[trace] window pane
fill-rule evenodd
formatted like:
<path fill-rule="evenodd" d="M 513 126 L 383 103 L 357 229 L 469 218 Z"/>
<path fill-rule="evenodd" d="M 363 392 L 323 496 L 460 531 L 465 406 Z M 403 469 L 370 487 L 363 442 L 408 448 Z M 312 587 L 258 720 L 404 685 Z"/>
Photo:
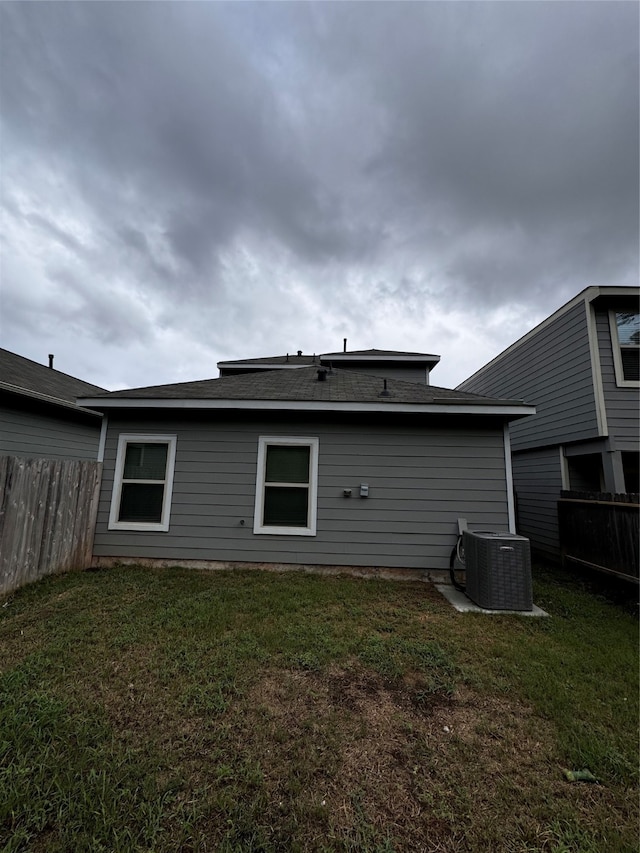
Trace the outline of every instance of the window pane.
<path fill-rule="evenodd" d="M 640 348 L 623 348 L 620 350 L 623 370 L 623 376 L 625 380 L 640 380 Z"/>
<path fill-rule="evenodd" d="M 617 325 L 619 342 L 621 346 L 631 346 L 640 344 L 640 313 L 634 312 L 616 312 L 616 321 Z"/>
<path fill-rule="evenodd" d="M 122 484 L 119 521 L 150 522 L 160 523 L 162 519 L 162 507 L 164 492 L 164 485 L 127 483 Z"/>
<path fill-rule="evenodd" d="M 309 470 L 310 448 L 306 446 L 285 446 L 271 445 L 267 447 L 266 482 L 309 483 Z"/>
<path fill-rule="evenodd" d="M 151 443 L 147 444 L 127 443 L 123 479 L 165 480 L 168 445 L 163 443 Z"/>
<path fill-rule="evenodd" d="M 303 527 L 308 527 L 308 517 L 307 513 L 308 503 L 308 488 L 291 488 L 265 487 L 263 520 L 263 524 L 272 526 Z"/>

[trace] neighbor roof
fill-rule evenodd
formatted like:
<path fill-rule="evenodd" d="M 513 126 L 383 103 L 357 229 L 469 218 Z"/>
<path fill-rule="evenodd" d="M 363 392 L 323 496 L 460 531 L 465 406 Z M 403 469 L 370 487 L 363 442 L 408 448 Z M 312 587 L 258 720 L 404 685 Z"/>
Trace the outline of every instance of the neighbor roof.
<path fill-rule="evenodd" d="M 194 408 L 224 408 L 344 411 L 426 411 L 430 409 L 458 411 L 462 408 L 470 411 L 521 416 L 536 411 L 521 401 L 504 401 L 468 392 L 459 392 L 403 380 L 387 379 L 354 371 L 335 369 L 331 371 L 316 366 L 290 370 L 274 370 L 199 381 L 121 390 L 97 397 L 80 398 L 79 403 L 100 410 L 113 407 Z M 325 373 L 325 381 L 319 381 L 319 373 Z"/>
<path fill-rule="evenodd" d="M 223 370 L 235 367 L 249 369 L 268 369 L 282 367 L 293 367 L 297 368 L 317 364 L 325 364 L 330 361 L 336 363 L 362 361 L 366 362 L 393 363 L 403 362 L 414 365 L 429 365 L 433 366 L 439 362 L 441 356 L 433 354 L 387 350 L 369 349 L 363 350 L 317 354 L 289 353 L 279 356 L 246 359 L 218 362 L 217 367 Z"/>
<path fill-rule="evenodd" d="M 358 358 L 386 360 L 405 360 L 413 362 L 418 361 L 428 363 L 438 362 L 441 356 L 432 354 L 413 352 L 371 349 L 366 350 L 326 353 L 321 355 L 322 359 L 332 359 L 336 360 Z"/>
<path fill-rule="evenodd" d="M 64 373 L 16 354 L 0 347 L 0 389 L 13 394 L 41 400 L 50 404 L 74 408 L 78 408 L 75 400 L 80 396 L 94 395 L 106 392 L 103 388 L 83 381 Z"/>

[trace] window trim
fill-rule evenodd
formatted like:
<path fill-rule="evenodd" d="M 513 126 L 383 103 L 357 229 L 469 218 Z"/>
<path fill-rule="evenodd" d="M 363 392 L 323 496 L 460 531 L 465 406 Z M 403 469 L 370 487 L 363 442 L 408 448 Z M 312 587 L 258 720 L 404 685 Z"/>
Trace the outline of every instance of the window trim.
<path fill-rule="evenodd" d="M 613 358 L 616 384 L 619 387 L 640 387 L 640 380 L 633 380 L 625 379 L 622 361 L 621 352 L 622 347 L 619 340 L 616 313 L 620 313 L 613 309 L 609 311 L 609 321 L 613 354 Z"/>
<path fill-rule="evenodd" d="M 256 485 L 253 534 L 283 535 L 292 536 L 315 536 L 317 531 L 317 496 L 319 441 L 318 437 L 296 436 L 259 436 L 258 447 Z M 291 527 L 267 525 L 262 524 L 266 481 L 266 464 L 267 448 L 273 445 L 296 446 L 306 446 L 310 447 L 308 493 L 308 523 L 306 527 Z"/>
<path fill-rule="evenodd" d="M 177 438 L 176 435 L 119 434 L 108 528 L 110 530 L 146 531 L 165 532 L 169 531 Z M 163 483 L 164 488 L 161 518 L 160 522 L 145 522 L 123 521 L 118 520 L 123 482 L 123 478 L 126 450 L 128 443 L 152 444 L 167 444 L 167 460 L 164 480 L 140 481 L 131 482 L 152 482 L 156 484 Z"/>

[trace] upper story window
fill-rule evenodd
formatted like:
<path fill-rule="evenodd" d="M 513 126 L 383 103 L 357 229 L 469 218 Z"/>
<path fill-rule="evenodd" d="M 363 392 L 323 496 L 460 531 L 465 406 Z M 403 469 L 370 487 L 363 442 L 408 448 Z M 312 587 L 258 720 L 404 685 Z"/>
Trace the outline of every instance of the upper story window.
<path fill-rule="evenodd" d="M 138 435 L 119 435 L 109 523 L 109 529 L 152 531 L 168 531 L 176 444 L 176 436 Z"/>
<path fill-rule="evenodd" d="M 631 311 L 623 312 L 610 312 L 610 322 L 612 337 L 616 381 L 619 386 L 629 385 L 636 386 L 640 385 L 640 313 Z"/>
<path fill-rule="evenodd" d="M 318 438 L 296 437 L 275 437 L 261 436 L 259 440 L 254 525 L 254 533 L 311 536 L 316 535 L 318 444 Z"/>

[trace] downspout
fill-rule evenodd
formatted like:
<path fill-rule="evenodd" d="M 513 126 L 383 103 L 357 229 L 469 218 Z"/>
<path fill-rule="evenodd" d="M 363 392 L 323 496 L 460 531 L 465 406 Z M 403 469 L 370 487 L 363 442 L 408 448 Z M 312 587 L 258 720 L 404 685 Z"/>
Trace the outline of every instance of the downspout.
<path fill-rule="evenodd" d="M 106 414 L 103 413 L 101 423 L 101 427 L 97 457 L 97 461 L 101 463 L 104 461 L 104 455 L 106 442 L 108 418 Z"/>
<path fill-rule="evenodd" d="M 509 533 L 516 534 L 516 529 L 515 510 L 513 480 L 511 454 L 510 430 L 509 423 L 505 422 L 503 429 L 504 450 L 505 458 L 505 468 L 509 529 Z"/>
<path fill-rule="evenodd" d="M 107 434 L 108 420 L 106 413 L 102 413 L 102 417 L 100 435 L 97 456 L 97 466 L 95 487 L 92 499 L 92 505 L 90 513 L 90 533 L 87 540 L 87 557 L 88 565 L 93 567 L 95 564 L 95 558 L 93 553 L 95 534 L 100 496 L 102 486 L 103 464 Z"/>

